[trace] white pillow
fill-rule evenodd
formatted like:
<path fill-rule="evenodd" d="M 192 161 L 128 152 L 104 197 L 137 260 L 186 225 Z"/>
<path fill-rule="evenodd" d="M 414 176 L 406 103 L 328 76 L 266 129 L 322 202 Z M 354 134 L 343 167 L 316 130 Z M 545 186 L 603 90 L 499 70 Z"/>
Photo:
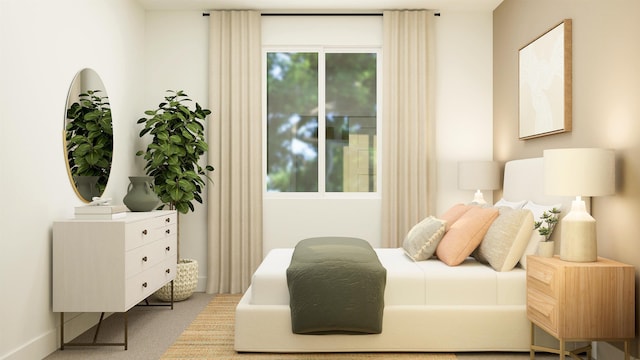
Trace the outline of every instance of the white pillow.
<path fill-rule="evenodd" d="M 445 233 L 446 221 L 438 219 L 433 216 L 429 216 L 414 226 L 408 233 L 403 243 L 403 248 L 406 254 L 414 260 L 416 261 L 427 260 L 433 255 L 440 241 Z"/>
<path fill-rule="evenodd" d="M 537 229 L 532 232 L 531 236 L 524 253 L 519 261 L 521 266 L 526 269 L 526 258 L 528 255 L 532 255 L 536 254 L 539 242 L 544 241 L 544 236 L 540 235 Z M 561 204 L 545 205 L 537 204 L 529 200 L 522 208 L 531 210 L 533 214 L 534 218 L 534 222 L 541 221 L 542 216 L 545 211 L 549 211 L 554 208 L 561 210 Z"/>
<path fill-rule="evenodd" d="M 531 234 L 529 241 L 523 254 L 519 261 L 521 267 L 526 269 L 527 265 L 527 256 L 532 255 L 536 255 L 539 243 L 544 240 L 544 236 L 539 234 L 538 230 L 534 230 Z"/>
<path fill-rule="evenodd" d="M 496 202 L 494 206 L 499 207 L 504 206 L 509 207 L 513 209 L 522 209 L 525 204 L 527 201 L 526 200 L 518 201 L 512 202 L 514 201 L 509 201 L 503 198 L 502 198 L 497 202 Z"/>
<path fill-rule="evenodd" d="M 545 211 L 549 211 L 554 208 L 561 210 L 561 204 L 545 205 L 538 204 L 532 201 L 527 201 L 527 202 L 523 207 L 523 209 L 528 209 L 532 212 L 534 217 L 534 221 L 536 222 L 540 221 L 540 220 L 542 216 Z"/>

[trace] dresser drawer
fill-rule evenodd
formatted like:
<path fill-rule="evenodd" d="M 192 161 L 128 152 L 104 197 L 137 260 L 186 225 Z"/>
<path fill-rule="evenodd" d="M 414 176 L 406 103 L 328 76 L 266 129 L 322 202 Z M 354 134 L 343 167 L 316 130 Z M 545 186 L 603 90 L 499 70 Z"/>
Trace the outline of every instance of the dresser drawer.
<path fill-rule="evenodd" d="M 157 240 L 165 237 L 177 235 L 177 216 L 175 213 L 171 213 L 154 217 L 140 221 L 132 222 L 127 224 L 125 232 L 125 250 L 129 250 Z"/>
<path fill-rule="evenodd" d="M 175 235 L 173 235 L 142 246 L 129 251 L 125 254 L 125 277 L 129 278 L 152 267 L 168 258 L 172 258 L 176 262 L 176 248 L 177 240 Z"/>
<path fill-rule="evenodd" d="M 175 278 L 176 270 L 176 261 L 175 257 L 169 257 L 163 261 L 140 273 L 126 280 L 126 307 L 132 307 L 152 294 L 164 285 Z"/>

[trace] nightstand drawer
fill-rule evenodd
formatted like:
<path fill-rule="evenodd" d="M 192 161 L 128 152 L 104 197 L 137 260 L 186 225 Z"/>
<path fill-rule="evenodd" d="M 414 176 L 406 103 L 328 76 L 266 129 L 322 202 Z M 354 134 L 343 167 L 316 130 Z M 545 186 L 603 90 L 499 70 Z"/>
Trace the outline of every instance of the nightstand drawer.
<path fill-rule="evenodd" d="M 527 314 L 529 319 L 548 332 L 552 334 L 558 334 L 559 314 L 559 308 L 557 299 L 549 296 L 538 290 L 529 288 L 527 292 Z"/>
<path fill-rule="evenodd" d="M 544 263 L 536 263 L 535 266 L 527 269 L 527 289 L 534 289 L 555 299 L 558 299 L 559 293 L 559 285 L 560 281 L 558 277 L 559 275 L 557 269 Z"/>

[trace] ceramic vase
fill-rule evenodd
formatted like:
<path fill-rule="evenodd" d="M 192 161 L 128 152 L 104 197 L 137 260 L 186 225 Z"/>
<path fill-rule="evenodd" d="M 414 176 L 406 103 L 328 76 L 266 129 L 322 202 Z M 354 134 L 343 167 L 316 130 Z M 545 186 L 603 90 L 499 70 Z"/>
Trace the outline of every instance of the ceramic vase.
<path fill-rule="evenodd" d="M 92 201 L 93 197 L 98 197 L 102 194 L 99 193 L 97 184 L 100 176 L 74 176 L 73 178 L 75 182 L 78 193 L 87 201 Z"/>
<path fill-rule="evenodd" d="M 538 244 L 538 255 L 542 257 L 549 257 L 547 258 L 553 257 L 554 253 L 554 250 L 555 246 L 553 241 L 543 241 Z"/>
<path fill-rule="evenodd" d="M 158 206 L 159 200 L 154 190 L 153 183 L 154 178 L 150 176 L 129 176 L 130 182 L 127 193 L 123 199 L 123 203 L 133 212 L 144 212 L 153 210 Z"/>

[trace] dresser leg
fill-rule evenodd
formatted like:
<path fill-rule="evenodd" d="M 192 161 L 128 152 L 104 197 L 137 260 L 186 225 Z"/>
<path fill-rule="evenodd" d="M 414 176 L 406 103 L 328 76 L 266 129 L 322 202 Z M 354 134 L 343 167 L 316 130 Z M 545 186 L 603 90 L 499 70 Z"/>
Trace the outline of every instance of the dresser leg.
<path fill-rule="evenodd" d="M 64 312 L 61 312 L 60 315 L 60 320 L 61 338 L 61 350 L 64 350 L 64 344 L 65 346 L 64 337 Z"/>
<path fill-rule="evenodd" d="M 625 360 L 630 360 L 630 347 L 629 340 L 625 340 L 624 342 Z"/>
<path fill-rule="evenodd" d="M 530 327 L 530 360 L 534 360 L 535 358 L 535 351 L 533 347 L 535 343 L 535 327 L 533 323 L 534 322 L 531 322 Z"/>
<path fill-rule="evenodd" d="M 562 339 L 560 339 L 559 346 L 559 359 L 561 360 L 565 359 L 565 341 Z"/>
<path fill-rule="evenodd" d="M 123 315 L 124 315 L 124 350 L 128 350 L 128 311 L 125 311 Z"/>

